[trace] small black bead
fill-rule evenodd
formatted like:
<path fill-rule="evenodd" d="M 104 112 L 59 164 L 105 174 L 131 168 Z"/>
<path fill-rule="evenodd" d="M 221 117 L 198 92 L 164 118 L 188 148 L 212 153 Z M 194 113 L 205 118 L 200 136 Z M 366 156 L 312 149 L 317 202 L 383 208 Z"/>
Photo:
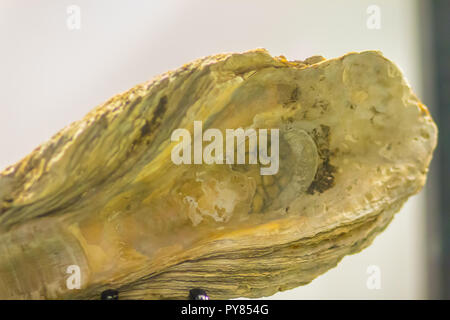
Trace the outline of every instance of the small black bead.
<path fill-rule="evenodd" d="M 193 289 L 192 288 L 189 292 L 189 299 L 192 300 L 209 300 L 209 298 L 205 290 L 197 288 Z"/>
<path fill-rule="evenodd" d="M 119 294 L 117 290 L 109 289 L 104 291 L 101 294 L 101 300 L 118 300 L 118 298 Z"/>

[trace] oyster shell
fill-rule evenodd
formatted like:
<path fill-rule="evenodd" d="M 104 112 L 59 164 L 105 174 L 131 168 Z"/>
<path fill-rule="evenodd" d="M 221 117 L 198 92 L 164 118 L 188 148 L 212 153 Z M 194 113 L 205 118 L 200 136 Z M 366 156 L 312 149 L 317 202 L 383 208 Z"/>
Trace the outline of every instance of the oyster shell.
<path fill-rule="evenodd" d="M 302 61 L 288 61 L 283 57 L 271 57 L 263 48 L 239 54 L 221 54 L 200 59 L 115 96 L 58 133 L 19 162 L 0 173 L 0 298 L 99 298 L 102 291 L 111 288 L 118 289 L 121 298 L 143 299 L 186 298 L 190 288 L 204 288 L 212 299 L 267 296 L 305 284 L 334 266 L 346 255 L 362 250 L 385 228 L 405 201 L 422 188 L 436 142 L 437 129 L 425 106 L 416 98 L 395 65 L 376 51 L 353 53 L 331 60 L 315 57 Z M 279 171 L 273 175 L 261 175 L 261 164 L 208 164 L 176 165 L 170 160 L 174 145 L 170 134 L 179 127 L 193 132 L 194 121 L 202 121 L 203 129 L 214 128 L 221 130 L 243 128 L 279 130 Z M 69 265 L 78 265 L 81 271 L 81 289 L 69 290 L 66 285 Z"/>

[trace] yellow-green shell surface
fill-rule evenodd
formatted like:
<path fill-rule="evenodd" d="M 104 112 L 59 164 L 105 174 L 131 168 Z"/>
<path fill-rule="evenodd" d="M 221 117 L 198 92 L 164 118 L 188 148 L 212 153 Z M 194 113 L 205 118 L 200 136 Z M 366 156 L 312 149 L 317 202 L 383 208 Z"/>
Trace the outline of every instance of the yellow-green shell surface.
<path fill-rule="evenodd" d="M 197 60 L 116 96 L 61 131 L 22 160 L 0 173 L 0 298 L 73 298 L 96 299 L 104 289 L 118 289 L 120 298 L 146 299 L 187 298 L 189 288 L 204 288 L 212 299 L 267 296 L 305 284 L 334 266 L 346 255 L 360 251 L 385 227 L 407 199 L 423 187 L 436 140 L 437 129 L 426 108 L 411 91 L 397 67 L 379 52 L 350 53 L 337 59 L 311 58 L 304 61 L 288 61 L 283 57 L 271 57 L 263 48 L 239 54 L 222 54 Z M 177 164 L 171 162 L 171 151 L 177 143 L 170 140 L 173 130 L 184 128 L 193 133 L 193 121 L 202 121 L 203 129 L 216 128 L 223 132 L 235 128 L 278 129 L 280 133 L 280 160 L 278 174 L 261 176 L 259 164 Z M 67 289 L 67 268 L 78 264 L 81 272 L 81 289 Z"/>

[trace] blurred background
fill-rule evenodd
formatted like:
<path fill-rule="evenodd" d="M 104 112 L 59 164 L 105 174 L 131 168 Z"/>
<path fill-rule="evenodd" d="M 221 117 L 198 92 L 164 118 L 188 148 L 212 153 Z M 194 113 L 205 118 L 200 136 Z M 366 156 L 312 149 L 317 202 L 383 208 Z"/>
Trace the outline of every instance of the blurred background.
<path fill-rule="evenodd" d="M 81 118 L 94 107 L 113 96 L 166 71 L 203 56 L 225 52 L 240 52 L 264 46 L 273 55 L 283 55 L 292 60 L 300 60 L 318 54 L 330 59 L 352 51 L 379 50 L 401 68 L 416 94 L 429 108 L 440 129 L 439 145 L 435 155 L 426 188 L 418 195 L 410 199 L 385 232 L 378 236 L 372 245 L 359 254 L 345 257 L 339 265 L 306 286 L 273 295 L 272 299 L 406 299 L 450 298 L 450 243 L 449 200 L 445 193 L 450 189 L 450 171 L 443 165 L 450 162 L 450 138 L 448 125 L 450 118 L 450 1 L 400 0 L 344 0 L 278 1 L 236 0 L 219 1 L 181 0 L 148 1 L 76 0 L 0 0 L 0 170 L 19 160 L 66 125 Z"/>

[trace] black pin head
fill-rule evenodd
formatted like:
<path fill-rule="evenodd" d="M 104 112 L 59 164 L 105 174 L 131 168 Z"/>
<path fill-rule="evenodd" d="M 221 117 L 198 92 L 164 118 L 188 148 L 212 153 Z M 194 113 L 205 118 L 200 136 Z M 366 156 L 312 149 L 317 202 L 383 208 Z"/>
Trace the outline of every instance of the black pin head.
<path fill-rule="evenodd" d="M 118 300 L 118 296 L 119 294 L 117 290 L 108 289 L 108 290 L 103 291 L 101 294 L 101 300 Z"/>
<path fill-rule="evenodd" d="M 197 288 L 193 289 L 192 288 L 189 292 L 189 299 L 192 300 L 209 300 L 209 298 L 205 290 Z"/>

